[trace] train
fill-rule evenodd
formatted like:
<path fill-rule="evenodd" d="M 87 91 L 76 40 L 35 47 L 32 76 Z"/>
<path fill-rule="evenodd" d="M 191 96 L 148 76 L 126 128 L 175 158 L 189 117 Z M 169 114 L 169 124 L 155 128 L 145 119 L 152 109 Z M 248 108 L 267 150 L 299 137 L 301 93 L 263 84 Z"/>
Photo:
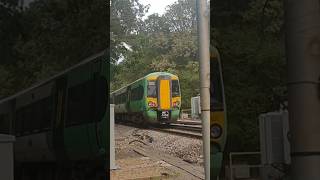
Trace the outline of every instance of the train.
<path fill-rule="evenodd" d="M 85 176 L 85 170 L 91 167 L 93 172 L 98 169 L 105 170 L 106 163 L 108 160 L 107 154 L 108 150 L 109 125 L 108 92 L 109 63 L 106 50 L 99 53 L 87 58 L 76 65 L 50 78 L 12 96 L 4 99 L 0 101 L 0 133 L 13 135 L 17 138 L 14 144 L 15 179 L 21 180 L 28 179 L 72 179 L 71 173 Z"/>
<path fill-rule="evenodd" d="M 180 115 L 181 99 L 180 85 L 178 76 L 167 72 L 153 72 L 111 93 L 110 97 L 111 99 L 111 103 L 115 104 L 114 108 L 116 121 L 129 121 L 137 124 L 144 125 L 169 124 L 177 121 Z"/>
<path fill-rule="evenodd" d="M 227 134 L 226 104 L 225 101 L 224 87 L 220 57 L 218 50 L 214 47 L 210 47 L 210 82 L 211 80 L 210 87 L 210 139 L 211 143 L 210 154 L 211 170 L 210 168 L 211 179 L 217 179 L 220 173 L 223 160 L 223 154 L 226 142 Z"/>

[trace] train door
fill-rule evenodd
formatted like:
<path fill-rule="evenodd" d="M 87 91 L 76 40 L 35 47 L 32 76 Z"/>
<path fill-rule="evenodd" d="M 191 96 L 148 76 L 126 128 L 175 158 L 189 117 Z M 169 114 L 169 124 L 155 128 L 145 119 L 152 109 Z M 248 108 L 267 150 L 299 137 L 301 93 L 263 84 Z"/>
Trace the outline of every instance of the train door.
<path fill-rule="evenodd" d="M 92 156 L 98 152 L 101 145 L 101 141 L 100 137 L 98 133 L 99 132 L 98 127 L 99 120 L 100 120 L 97 114 L 98 108 L 99 108 L 97 103 L 101 97 L 98 97 L 101 95 L 98 93 L 99 87 L 99 73 L 100 65 L 99 61 L 95 61 L 89 64 L 92 68 L 87 69 L 92 72 L 90 72 L 90 76 L 91 86 L 92 90 L 90 91 L 92 96 L 92 98 L 90 101 L 91 105 L 93 108 L 91 114 L 92 121 L 88 123 L 85 127 L 87 132 L 90 149 Z"/>
<path fill-rule="evenodd" d="M 93 153 L 96 154 L 101 150 L 104 149 L 102 141 L 103 141 L 102 138 L 106 138 L 102 136 L 103 128 L 103 124 L 102 122 L 105 117 L 106 111 L 106 107 L 108 99 L 107 98 L 107 83 L 106 79 L 102 76 L 101 72 L 105 72 L 102 69 L 102 62 L 99 60 L 93 62 L 92 74 L 92 78 L 94 83 L 93 90 L 93 108 L 94 106 L 93 115 L 93 125 L 91 126 L 92 125 L 87 126 L 88 135 L 91 142 L 91 148 Z"/>
<path fill-rule="evenodd" d="M 66 126 L 64 134 L 65 134 L 64 140 L 65 142 L 67 155 L 70 160 L 76 160 L 85 159 L 92 156 L 92 143 L 95 143 L 91 139 L 91 134 L 88 134 L 88 129 L 94 129 L 94 116 L 93 118 L 94 106 L 93 102 L 94 100 L 94 85 L 92 77 L 92 63 L 86 63 L 74 69 L 68 73 L 67 100 Z"/>
<path fill-rule="evenodd" d="M 159 76 L 158 83 L 158 100 L 159 108 L 162 110 L 169 110 L 171 106 L 171 92 L 170 94 L 171 86 L 170 77 L 163 76 Z"/>
<path fill-rule="evenodd" d="M 64 135 L 65 119 L 66 99 L 66 91 L 67 81 L 65 77 L 63 77 L 56 80 L 55 97 L 55 110 L 53 123 L 52 127 L 53 147 L 55 156 L 58 161 L 64 161 L 66 157 L 65 147 L 64 140 Z"/>
<path fill-rule="evenodd" d="M 158 105 L 159 110 L 158 119 L 161 120 L 169 120 L 170 118 L 171 100 L 171 78 L 168 76 L 159 76 L 158 79 L 158 101 L 159 107 Z"/>

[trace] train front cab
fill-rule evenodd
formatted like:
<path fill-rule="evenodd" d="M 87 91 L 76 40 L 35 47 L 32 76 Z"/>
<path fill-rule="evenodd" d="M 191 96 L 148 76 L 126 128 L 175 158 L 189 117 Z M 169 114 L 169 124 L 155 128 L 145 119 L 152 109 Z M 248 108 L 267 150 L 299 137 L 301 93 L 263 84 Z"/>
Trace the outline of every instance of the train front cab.
<path fill-rule="evenodd" d="M 146 110 L 144 114 L 145 118 L 148 119 L 148 122 L 153 124 L 164 123 L 169 123 L 174 122 L 178 119 L 180 112 L 181 99 L 180 90 L 179 80 L 177 76 L 167 73 L 155 73 L 150 75 L 146 77 Z"/>
<path fill-rule="evenodd" d="M 221 168 L 223 159 L 223 153 L 226 140 L 226 136 L 227 132 L 226 130 L 227 126 L 226 121 L 226 111 L 223 82 L 221 68 L 221 63 L 220 65 L 218 50 L 214 49 L 210 56 L 210 74 L 211 78 L 210 89 L 210 130 L 211 146 L 210 150 L 211 172 L 211 179 L 216 179 L 220 173 Z"/>

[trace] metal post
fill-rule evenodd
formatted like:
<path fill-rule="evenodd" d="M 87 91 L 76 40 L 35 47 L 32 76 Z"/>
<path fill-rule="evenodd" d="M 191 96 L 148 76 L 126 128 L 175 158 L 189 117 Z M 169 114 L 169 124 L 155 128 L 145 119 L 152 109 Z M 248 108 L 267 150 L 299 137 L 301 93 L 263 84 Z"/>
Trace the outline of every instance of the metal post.
<path fill-rule="evenodd" d="M 0 134 L 0 176 L 1 178 L 0 179 L 10 180 L 14 180 L 14 155 L 13 144 L 15 140 L 15 137 L 10 135 L 2 134 Z"/>
<path fill-rule="evenodd" d="M 319 87 L 320 69 L 320 0 L 314 0 L 302 1 L 300 0 L 285 0 L 285 12 L 286 34 L 286 53 L 288 60 L 288 67 L 289 115 L 291 140 L 291 157 L 292 161 L 291 174 L 291 179 L 297 180 L 312 179 L 320 179 L 320 140 L 320 91 Z"/>
<path fill-rule="evenodd" d="M 208 6 L 206 0 L 197 0 L 198 24 L 198 41 L 199 45 L 200 65 L 200 84 L 201 112 L 202 126 L 203 148 L 204 157 L 205 171 L 205 179 L 208 180 L 210 179 L 210 89 L 209 91 L 210 85 L 210 57 L 209 46 L 210 42 L 209 31 L 209 11 Z"/>
<path fill-rule="evenodd" d="M 233 180 L 233 170 L 232 159 L 232 155 L 230 152 L 229 157 L 229 161 L 230 175 L 230 180 Z"/>
<path fill-rule="evenodd" d="M 114 127 L 114 104 L 110 104 L 110 170 L 113 170 L 117 168 L 115 162 L 115 144 Z"/>

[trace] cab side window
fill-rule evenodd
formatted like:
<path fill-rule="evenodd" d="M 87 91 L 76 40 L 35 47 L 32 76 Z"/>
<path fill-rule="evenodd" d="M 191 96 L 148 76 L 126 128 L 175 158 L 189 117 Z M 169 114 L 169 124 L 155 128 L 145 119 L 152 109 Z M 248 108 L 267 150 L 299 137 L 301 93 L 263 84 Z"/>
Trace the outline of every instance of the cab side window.
<path fill-rule="evenodd" d="M 130 99 L 133 101 L 137 101 L 142 99 L 144 94 L 143 89 L 144 88 L 140 85 L 137 87 L 132 89 L 131 91 L 131 95 Z"/>

